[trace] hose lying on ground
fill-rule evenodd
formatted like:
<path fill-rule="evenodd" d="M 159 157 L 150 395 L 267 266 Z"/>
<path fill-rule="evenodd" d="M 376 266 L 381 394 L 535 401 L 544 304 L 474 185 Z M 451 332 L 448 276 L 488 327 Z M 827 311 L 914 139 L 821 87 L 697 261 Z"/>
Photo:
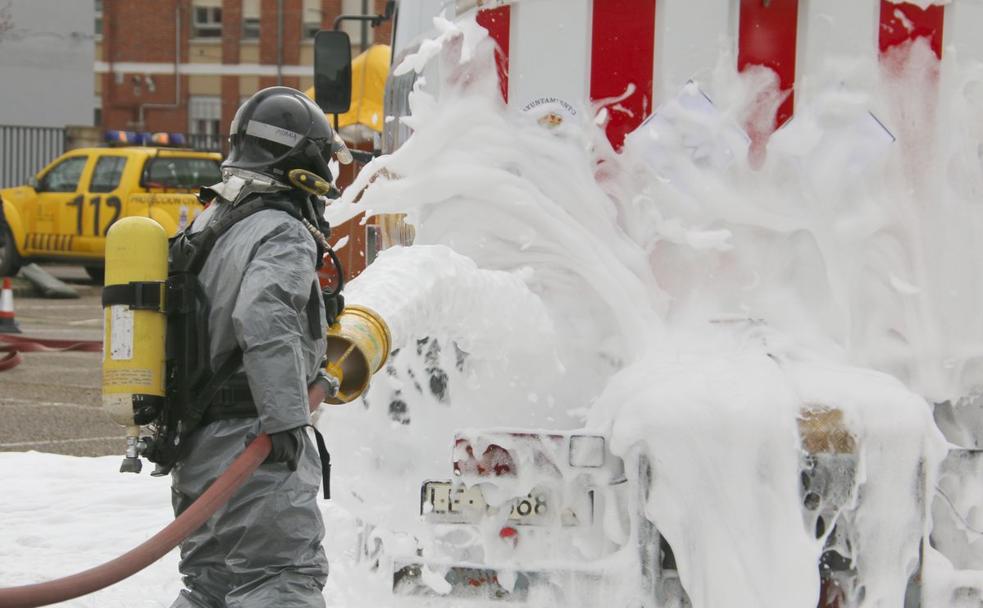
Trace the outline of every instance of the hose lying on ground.
<path fill-rule="evenodd" d="M 85 571 L 62 578 L 35 584 L 0 589 L 0 608 L 32 608 L 64 601 L 90 593 L 116 583 L 145 568 L 165 555 L 205 522 L 221 506 L 225 503 L 267 457 L 271 447 L 269 436 L 264 433 L 257 437 L 217 480 L 200 497 L 169 525 L 139 546 L 110 561 Z"/>
<path fill-rule="evenodd" d="M 75 340 L 53 339 L 31 338 L 4 334 L 0 334 L 0 356 L 0 372 L 14 368 L 21 363 L 20 352 L 64 352 L 68 351 L 85 352 L 102 352 L 103 346 L 101 340 Z"/>

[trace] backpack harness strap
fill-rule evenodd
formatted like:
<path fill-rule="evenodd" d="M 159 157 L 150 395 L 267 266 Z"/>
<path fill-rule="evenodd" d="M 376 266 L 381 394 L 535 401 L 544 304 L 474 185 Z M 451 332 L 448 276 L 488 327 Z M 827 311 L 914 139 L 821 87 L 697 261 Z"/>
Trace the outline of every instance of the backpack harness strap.
<path fill-rule="evenodd" d="M 248 400 L 235 400 L 232 405 L 241 412 L 243 401 L 248 401 L 252 411 L 246 408 L 244 413 L 233 416 L 221 415 L 223 402 L 213 403 L 223 387 L 241 366 L 243 353 L 238 344 L 227 356 L 186 409 L 182 418 L 183 429 L 188 432 L 213 420 L 235 417 L 253 417 L 258 414 L 250 393 Z M 188 271 L 197 277 L 218 239 L 236 224 L 257 212 L 267 209 L 276 209 L 286 212 L 296 219 L 301 217 L 297 207 L 288 201 L 279 200 L 265 201 L 260 198 L 254 198 L 232 208 L 222 215 L 212 220 L 199 232 L 193 236 L 196 248 L 188 266 Z M 219 415 L 211 414 L 212 409 Z M 248 383 L 244 386 L 248 393 Z"/>
<path fill-rule="evenodd" d="M 102 295 L 102 306 L 125 305 L 132 310 L 139 310 L 164 311 L 164 302 L 165 282 L 132 282 L 124 284 L 108 285 L 104 287 Z"/>

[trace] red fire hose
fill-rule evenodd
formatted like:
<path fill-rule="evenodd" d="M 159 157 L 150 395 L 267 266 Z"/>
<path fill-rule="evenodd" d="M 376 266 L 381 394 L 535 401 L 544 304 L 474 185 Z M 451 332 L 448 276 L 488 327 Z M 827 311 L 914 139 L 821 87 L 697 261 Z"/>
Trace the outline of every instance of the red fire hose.
<path fill-rule="evenodd" d="M 98 590 L 118 582 L 145 568 L 165 555 L 205 522 L 242 485 L 269 454 L 272 445 L 266 433 L 259 435 L 216 481 L 186 510 L 170 524 L 151 538 L 128 552 L 106 563 L 82 572 L 62 578 L 41 583 L 0 589 L 0 608 L 31 608 L 69 600 Z"/>
<path fill-rule="evenodd" d="M 148 540 L 126 553 L 106 563 L 73 575 L 41 583 L 0 589 L 0 608 L 32 608 L 65 601 L 91 593 L 116 583 L 142 570 L 165 555 L 205 522 L 234 494 L 267 457 L 271 449 L 271 442 L 267 434 L 261 433 L 210 486 L 200 497 L 169 525 Z M 74 351 L 97 352 L 102 350 L 102 341 L 80 341 L 24 338 L 0 334 L 0 353 L 9 352 L 8 356 L 0 359 L 0 372 L 20 362 L 18 352 L 47 352 Z M 323 400 L 324 393 L 312 388 L 308 394 L 311 411 L 315 410 Z"/>
<path fill-rule="evenodd" d="M 20 352 L 64 352 L 68 351 L 87 352 L 102 352 L 102 340 L 72 340 L 31 338 L 6 334 L 0 334 L 0 372 L 14 368 L 21 363 Z"/>

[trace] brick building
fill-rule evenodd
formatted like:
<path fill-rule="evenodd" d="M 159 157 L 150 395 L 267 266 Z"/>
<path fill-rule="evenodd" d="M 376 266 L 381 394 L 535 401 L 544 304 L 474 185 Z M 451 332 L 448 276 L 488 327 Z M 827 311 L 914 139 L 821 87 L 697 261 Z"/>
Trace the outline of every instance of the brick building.
<path fill-rule="evenodd" d="M 96 34 L 95 93 L 98 101 L 96 124 L 104 129 L 180 132 L 193 134 L 197 145 L 219 146 L 240 102 L 261 88 L 281 84 L 304 90 L 313 82 L 313 36 L 319 29 L 331 29 L 338 14 L 381 14 L 386 1 L 382 0 L 96 0 Z M 353 55 L 375 42 L 388 43 L 392 29 L 389 21 L 374 29 L 360 22 L 344 22 L 353 44 Z"/>

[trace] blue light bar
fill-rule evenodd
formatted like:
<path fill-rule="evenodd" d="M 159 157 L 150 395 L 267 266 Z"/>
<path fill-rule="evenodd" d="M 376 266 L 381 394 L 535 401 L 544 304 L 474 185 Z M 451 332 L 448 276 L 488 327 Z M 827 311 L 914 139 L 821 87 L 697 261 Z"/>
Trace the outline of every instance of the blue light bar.
<path fill-rule="evenodd" d="M 139 146 L 143 145 L 167 147 L 168 146 L 183 146 L 187 143 L 184 134 L 180 133 L 157 132 L 157 133 L 126 131 L 122 130 L 107 130 L 104 135 L 104 142 L 110 145 L 128 145 Z"/>

